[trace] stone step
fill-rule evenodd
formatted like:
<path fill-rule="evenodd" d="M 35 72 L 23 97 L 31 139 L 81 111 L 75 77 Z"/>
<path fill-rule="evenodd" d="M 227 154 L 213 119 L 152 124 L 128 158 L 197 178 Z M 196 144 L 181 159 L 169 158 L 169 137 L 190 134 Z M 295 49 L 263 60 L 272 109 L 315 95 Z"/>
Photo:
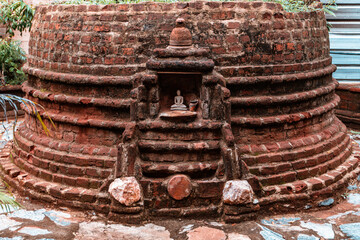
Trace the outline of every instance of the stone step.
<path fill-rule="evenodd" d="M 303 101 L 318 97 L 329 93 L 335 90 L 336 84 L 334 79 L 333 82 L 324 86 L 321 86 L 317 88 L 306 91 L 293 93 L 289 94 L 277 95 L 273 96 L 273 95 L 266 96 L 266 95 L 246 97 L 231 97 L 231 102 L 232 106 L 243 106 L 247 107 L 252 106 L 266 106 L 280 104 L 289 104 L 295 102 Z"/>
<path fill-rule="evenodd" d="M 298 170 L 289 171 L 264 177 L 264 176 L 259 177 L 259 181 L 265 186 L 282 184 L 294 181 L 298 179 L 305 179 L 310 176 L 314 176 L 323 174 L 339 166 L 350 157 L 351 153 L 352 146 L 350 144 L 345 150 L 331 160 L 327 161 L 327 162 L 316 165 L 313 167 L 305 168 Z"/>
<path fill-rule="evenodd" d="M 88 113 L 89 109 L 80 107 L 73 107 L 68 111 L 50 110 L 45 113 L 43 112 L 39 112 L 40 116 L 46 121 L 49 117 L 53 122 L 69 124 L 77 126 L 92 127 L 96 128 L 115 129 L 119 129 L 123 130 L 130 124 L 130 115 L 126 108 L 120 108 L 121 112 L 119 110 L 115 113 L 109 113 L 112 111 L 107 108 L 102 107 L 98 107 L 96 111 L 97 116 L 93 113 Z M 53 104 L 30 97 L 30 100 L 39 102 L 45 109 L 49 109 L 54 108 Z M 23 109 L 27 114 L 36 117 L 33 112 L 25 108 Z M 101 116 L 109 114 L 107 118 Z M 59 108 L 61 108 L 61 104 L 59 104 Z"/>
<path fill-rule="evenodd" d="M 53 137 L 49 137 L 43 134 L 40 134 L 36 132 L 26 128 L 22 124 L 16 133 L 15 137 L 22 137 L 27 145 L 21 146 L 28 152 L 30 152 L 32 147 L 35 145 L 39 146 L 40 145 L 46 148 L 53 150 L 62 152 L 62 154 L 67 154 L 71 153 L 78 154 L 90 155 L 98 159 L 104 157 L 112 157 L 115 159 L 117 156 L 117 149 L 112 142 L 100 142 L 99 139 L 90 139 L 93 140 L 88 142 L 91 144 L 84 144 L 79 140 L 78 142 L 72 138 L 67 141 L 67 139 L 64 135 L 64 139 L 59 140 Z"/>
<path fill-rule="evenodd" d="M 150 177 L 160 178 L 169 176 L 175 174 L 179 174 L 181 173 L 186 174 L 193 178 L 206 178 L 214 176 L 217 170 L 223 168 L 222 161 L 216 161 L 212 162 L 204 162 L 198 163 L 194 162 L 190 163 L 153 163 L 145 162 L 141 163 L 141 167 L 142 171 L 145 176 Z"/>
<path fill-rule="evenodd" d="M 269 142 L 268 144 L 254 145 L 238 145 L 238 152 L 242 155 L 242 159 L 248 166 L 252 166 L 258 164 L 270 162 L 274 163 L 286 161 L 293 161 L 302 158 L 311 157 L 312 155 L 321 153 L 341 143 L 347 135 L 345 125 L 341 124 L 339 120 L 335 120 L 330 126 L 315 134 L 308 135 L 300 139 L 296 138 L 280 142 Z"/>
<path fill-rule="evenodd" d="M 190 151 L 208 151 L 220 149 L 220 142 L 218 141 L 196 141 L 192 142 L 178 141 L 174 142 L 154 141 L 149 141 L 139 140 L 138 144 L 140 151 L 185 151 L 183 152 Z"/>
<path fill-rule="evenodd" d="M 292 197 L 294 200 L 303 198 L 310 199 L 314 195 L 318 196 L 322 194 L 328 194 L 340 188 L 344 187 L 346 182 L 354 178 L 359 174 L 360 170 L 359 166 L 360 160 L 360 150 L 359 148 L 344 162 L 338 166 L 334 169 L 326 172 L 316 177 L 313 177 L 302 180 L 298 180 L 283 184 L 279 184 L 275 186 L 269 186 L 262 188 L 266 196 L 259 199 L 259 204 L 269 204 L 273 202 L 284 200 L 285 201 L 289 201 Z"/>
<path fill-rule="evenodd" d="M 34 164 L 35 159 L 32 156 L 28 159 L 24 159 L 18 156 L 13 152 L 12 155 L 12 159 L 15 164 L 34 176 L 35 177 L 42 179 L 45 181 L 63 184 L 65 185 L 77 187 L 91 188 L 96 189 L 100 188 L 106 178 L 111 174 L 112 170 L 100 171 L 95 168 L 88 168 L 78 167 L 66 165 L 56 165 L 50 161 L 42 160 L 41 162 L 40 160 Z"/>
<path fill-rule="evenodd" d="M 296 160 L 279 162 L 264 163 L 266 164 L 259 163 L 255 165 L 249 166 L 249 169 L 252 174 L 259 176 L 267 176 L 273 173 L 284 173 L 293 170 L 297 171 L 301 169 L 313 167 L 319 164 L 321 164 L 332 159 L 333 157 L 338 155 L 342 152 L 346 150 L 346 148 L 350 142 L 350 137 L 344 134 L 344 138 L 343 141 L 337 144 L 332 144 L 330 147 L 323 143 L 323 151 L 310 157 L 301 158 Z"/>
<path fill-rule="evenodd" d="M 22 89 L 25 93 L 30 94 L 34 97 L 40 98 L 40 99 L 58 103 L 63 104 L 75 104 L 95 106 L 99 107 L 118 108 L 130 108 L 131 101 L 130 97 L 126 98 L 118 98 L 114 99 L 108 98 L 100 98 L 83 96 L 79 96 L 68 94 L 67 95 L 63 94 L 57 94 L 53 92 L 49 91 L 43 91 L 43 89 L 39 90 L 33 87 L 27 82 L 25 82 Z"/>
<path fill-rule="evenodd" d="M 238 115 L 232 115 L 231 119 L 231 123 L 236 125 L 240 125 L 248 127 L 251 126 L 251 127 L 266 126 L 281 124 L 297 122 L 302 121 L 313 118 L 313 117 L 322 115 L 334 109 L 340 102 L 340 99 L 336 94 L 335 97 L 330 101 L 323 105 L 301 112 L 294 113 L 290 114 L 285 114 L 270 116 L 263 116 L 249 117 Z"/>
<path fill-rule="evenodd" d="M 202 129 L 194 131 L 193 129 L 182 130 L 174 129 L 158 130 L 154 129 L 156 130 L 147 130 L 141 131 L 141 137 L 140 135 L 141 140 L 146 140 L 165 141 L 169 140 L 174 141 L 180 140 L 185 141 L 195 141 L 204 140 L 202 141 L 211 140 L 220 140 L 222 136 L 221 135 L 221 130 L 219 129 Z"/>
<path fill-rule="evenodd" d="M 272 84 L 276 84 L 292 82 L 299 81 L 303 82 L 309 79 L 320 78 L 332 73 L 332 72 L 336 71 L 336 66 L 331 63 L 331 58 L 329 57 L 319 61 L 306 64 L 306 63 L 289 64 L 285 66 L 281 67 L 276 67 L 278 72 L 274 72 L 275 69 L 270 65 L 266 66 L 270 69 L 261 71 L 270 73 L 270 75 L 258 76 L 228 76 L 223 74 L 227 79 L 227 85 L 231 87 L 234 86 L 244 87 L 248 85 L 259 84 L 265 84 L 263 83 Z M 300 67 L 301 68 L 307 66 L 306 69 L 299 69 L 302 74 L 296 73 L 284 73 L 284 68 L 287 67 L 296 68 Z M 250 68 L 253 70 L 255 70 L 254 66 L 238 66 L 233 69 L 237 72 L 240 72 L 239 69 L 243 69 Z M 312 66 L 309 68 L 309 64 Z M 304 87 L 306 87 L 303 83 Z M 229 68 L 225 69 L 228 70 Z"/>
<path fill-rule="evenodd" d="M 78 186 L 74 187 L 47 181 L 43 179 L 35 177 L 25 169 L 25 171 L 19 168 L 7 158 L 2 158 L 0 161 L 2 166 L 1 171 L 5 181 L 12 187 L 16 187 L 20 194 L 28 196 L 33 199 L 47 202 L 59 205 L 72 207 L 77 206 L 88 209 L 97 209 L 103 212 L 109 211 L 109 206 L 111 202 L 109 194 L 105 192 L 101 192 L 97 189 L 89 189 Z M 16 169 L 20 173 L 16 176 L 10 176 L 11 169 Z"/>
<path fill-rule="evenodd" d="M 197 121 L 189 123 L 169 122 L 168 121 L 158 120 L 156 121 L 148 120 L 146 121 L 141 121 L 137 123 L 138 127 L 139 127 L 140 131 L 164 131 L 171 132 L 192 131 L 196 131 L 205 130 L 210 131 L 215 130 L 219 130 L 223 127 L 223 122 L 219 121 L 211 120 L 205 120 Z"/>
<path fill-rule="evenodd" d="M 221 156 L 220 148 L 215 150 L 203 152 L 192 152 L 188 151 L 176 152 L 141 152 L 141 159 L 145 162 L 162 162 L 167 163 L 188 162 L 196 162 L 217 161 Z"/>

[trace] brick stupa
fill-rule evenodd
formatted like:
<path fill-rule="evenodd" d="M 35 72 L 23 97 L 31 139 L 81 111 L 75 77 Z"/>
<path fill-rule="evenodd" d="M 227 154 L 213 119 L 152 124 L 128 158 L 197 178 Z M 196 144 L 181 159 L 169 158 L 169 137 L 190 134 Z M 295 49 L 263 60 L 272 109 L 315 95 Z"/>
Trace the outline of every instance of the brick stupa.
<path fill-rule="evenodd" d="M 28 61 L 24 69 L 29 75 L 29 79 L 22 87 L 28 98 L 43 105 L 57 128 L 52 127 L 45 114 L 41 112 L 45 122 L 50 129 L 50 136 L 46 135 L 36 117 L 28 111 L 24 123 L 19 129 L 9 157 L 0 159 L 3 178 L 21 194 L 53 204 L 93 210 L 107 214 L 110 219 L 127 222 L 133 222 L 162 217 L 212 217 L 234 222 L 255 216 L 258 211 L 296 209 L 330 196 L 337 196 L 348 181 L 359 173 L 358 149 L 353 146 L 344 126 L 333 114 L 340 98 L 334 93 L 337 82 L 331 77 L 336 68 L 331 62 L 327 27 L 324 12 L 288 13 L 278 4 L 258 2 L 207 2 L 198 1 L 186 3 L 153 3 L 106 5 L 54 5 L 38 7 L 32 28 Z M 179 90 L 177 103 L 187 105 L 184 111 L 170 111 Z"/>

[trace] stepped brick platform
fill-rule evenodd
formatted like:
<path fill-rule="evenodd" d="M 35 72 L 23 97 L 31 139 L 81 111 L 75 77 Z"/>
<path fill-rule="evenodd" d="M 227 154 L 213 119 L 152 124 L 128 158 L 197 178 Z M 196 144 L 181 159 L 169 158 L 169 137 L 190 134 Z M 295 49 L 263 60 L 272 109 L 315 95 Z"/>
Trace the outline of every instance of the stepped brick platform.
<path fill-rule="evenodd" d="M 276 206 L 279 210 L 300 208 L 329 196 L 336 196 L 348 181 L 359 173 L 359 149 L 354 146 L 346 133 L 346 126 L 335 117 L 334 110 L 340 101 L 334 90 L 338 84 L 331 76 L 336 68 L 331 62 L 325 15 L 321 12 L 287 13 L 278 4 L 258 2 L 196 2 L 185 3 L 152 3 L 109 5 L 64 5 L 38 7 L 32 28 L 28 63 L 24 68 L 30 79 L 22 87 L 28 97 L 44 106 L 56 127 L 48 121 L 44 112 L 40 113 L 50 130 L 49 136 L 43 130 L 41 124 L 31 112 L 26 112 L 25 122 L 19 129 L 9 157 L 0 158 L 2 174 L 7 182 L 21 193 L 36 199 L 54 204 L 93 210 L 108 214 L 109 219 L 131 223 L 155 218 L 178 217 L 215 217 L 230 222 L 241 221 Z M 181 111 L 170 111 L 175 102 Z"/>
<path fill-rule="evenodd" d="M 336 110 L 336 115 L 346 124 L 350 127 L 356 129 L 360 129 L 360 83 L 347 84 L 343 83 L 337 87 L 336 92 L 340 97 L 341 99 L 340 103 Z"/>

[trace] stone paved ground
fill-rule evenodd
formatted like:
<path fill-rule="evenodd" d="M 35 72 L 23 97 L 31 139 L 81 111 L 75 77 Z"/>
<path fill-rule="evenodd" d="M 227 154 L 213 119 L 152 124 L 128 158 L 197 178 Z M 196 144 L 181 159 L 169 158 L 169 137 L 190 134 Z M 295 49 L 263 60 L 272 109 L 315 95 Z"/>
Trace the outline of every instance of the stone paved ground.
<path fill-rule="evenodd" d="M 349 184 L 347 193 L 343 195 L 344 200 L 338 204 L 334 204 L 334 199 L 328 199 L 321 203 L 326 210 L 312 211 L 312 206 L 307 206 L 305 210 L 297 214 L 290 214 L 271 216 L 253 221 L 249 221 L 236 224 L 229 224 L 208 220 L 175 220 L 159 221 L 133 226 L 118 224 L 109 222 L 101 215 L 96 215 L 92 212 L 81 212 L 63 208 L 56 209 L 40 204 L 29 202 L 27 198 L 17 197 L 23 208 L 7 213 L 0 212 L 0 240 L 6 240 L 41 239 L 45 240 L 56 239 L 65 240 L 69 239 L 86 240 L 119 239 L 130 240 L 161 240 L 176 239 L 199 240 L 254 240 L 261 239 L 270 240 L 295 239 L 299 240 L 342 239 L 353 239 L 360 240 L 360 176 Z M 0 129 L 2 136 L 0 140 L 0 147 L 11 138 L 11 131 L 7 133 Z M 360 133 L 350 132 L 353 139 L 360 143 Z"/>

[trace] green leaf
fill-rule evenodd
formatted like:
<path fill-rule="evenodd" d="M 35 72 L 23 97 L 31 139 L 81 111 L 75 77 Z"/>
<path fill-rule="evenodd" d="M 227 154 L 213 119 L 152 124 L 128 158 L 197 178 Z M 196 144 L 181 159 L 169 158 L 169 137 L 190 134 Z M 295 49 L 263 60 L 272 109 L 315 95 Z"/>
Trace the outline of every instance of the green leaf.
<path fill-rule="evenodd" d="M 8 212 L 10 212 L 12 207 L 16 209 L 22 207 L 18 202 L 5 191 L 5 189 L 0 189 L 0 208 L 5 211 Z"/>
<path fill-rule="evenodd" d="M 34 16 L 34 10 L 27 4 L 20 0 L 7 0 L 0 3 L 1 8 L 0 13 L 0 19 L 1 23 L 7 25 L 7 33 L 13 38 L 15 31 L 20 31 L 20 34 L 27 29 L 31 29 L 32 20 Z"/>
<path fill-rule="evenodd" d="M 338 11 L 338 7 L 337 6 L 327 5 L 326 8 L 332 10 L 336 11 L 337 9 Z"/>
<path fill-rule="evenodd" d="M 333 16 L 336 16 L 334 12 L 328 9 L 324 8 L 323 7 L 323 11 Z"/>
<path fill-rule="evenodd" d="M 7 84 L 21 84 L 26 78 L 24 72 L 19 68 L 26 59 L 24 50 L 20 46 L 20 42 L 11 40 L 9 42 L 5 40 L 0 40 L 0 64 L 0 68 L 3 73 L 6 83 Z"/>

